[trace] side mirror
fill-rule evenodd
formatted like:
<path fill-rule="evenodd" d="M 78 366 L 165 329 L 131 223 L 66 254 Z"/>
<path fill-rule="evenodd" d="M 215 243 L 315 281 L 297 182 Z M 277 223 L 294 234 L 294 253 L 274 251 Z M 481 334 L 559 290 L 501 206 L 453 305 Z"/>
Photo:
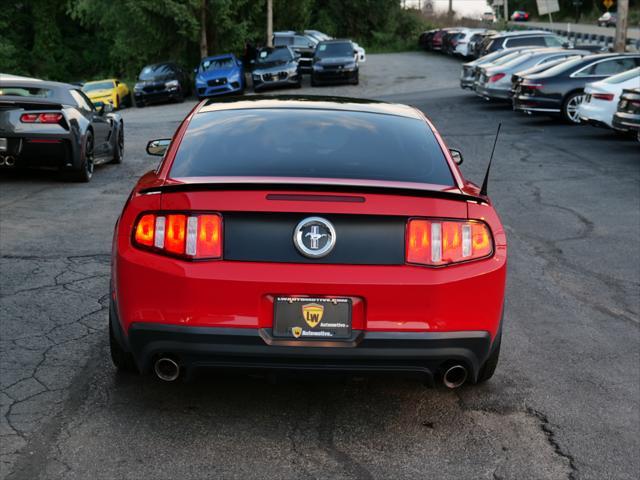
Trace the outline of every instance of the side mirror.
<path fill-rule="evenodd" d="M 98 102 L 96 105 L 98 114 L 102 116 L 102 115 L 112 112 L 114 109 L 112 104 L 110 103 Z"/>
<path fill-rule="evenodd" d="M 150 155 L 155 156 L 163 156 L 171 143 L 171 139 L 157 139 L 155 140 L 149 141 L 146 148 L 146 152 Z"/>
<path fill-rule="evenodd" d="M 353 51 L 354 55 L 358 55 L 359 52 L 357 52 L 359 51 L 354 49 Z"/>
<path fill-rule="evenodd" d="M 449 149 L 451 155 L 454 161 L 457 165 L 461 165 L 463 162 L 463 156 L 461 152 L 459 150 L 455 149 Z"/>

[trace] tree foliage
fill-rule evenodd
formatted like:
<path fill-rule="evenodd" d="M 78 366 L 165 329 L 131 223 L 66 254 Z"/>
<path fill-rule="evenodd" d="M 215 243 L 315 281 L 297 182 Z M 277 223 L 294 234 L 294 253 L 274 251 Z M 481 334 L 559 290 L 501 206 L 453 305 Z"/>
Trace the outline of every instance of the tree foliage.
<path fill-rule="evenodd" d="M 75 81 L 114 76 L 129 78 L 135 76 L 144 64 L 166 60 L 176 61 L 188 68 L 197 64 L 200 56 L 200 10 L 205 1 L 208 48 L 210 54 L 230 52 L 241 54 L 247 41 L 260 45 L 266 41 L 266 0 L 14 0 L 0 10 L 0 71 L 66 81 Z M 274 0 L 274 30 L 298 30 L 314 28 L 335 36 L 352 38 L 366 47 L 391 50 L 414 44 L 418 32 L 425 27 L 416 12 L 402 10 L 398 0 Z"/>

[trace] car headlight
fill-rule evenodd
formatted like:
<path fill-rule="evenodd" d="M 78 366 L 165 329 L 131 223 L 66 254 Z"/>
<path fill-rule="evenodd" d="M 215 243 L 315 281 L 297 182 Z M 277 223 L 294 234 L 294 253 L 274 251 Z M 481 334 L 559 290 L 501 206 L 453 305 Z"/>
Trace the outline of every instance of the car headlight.
<path fill-rule="evenodd" d="M 347 64 L 344 67 L 344 69 L 348 70 L 352 70 L 356 68 L 356 63 L 354 62 Z"/>
<path fill-rule="evenodd" d="M 177 80 L 171 80 L 167 82 L 166 81 L 165 86 L 167 88 L 175 88 L 179 87 L 179 81 Z"/>
<path fill-rule="evenodd" d="M 197 79 L 196 77 L 196 81 L 195 79 L 197 85 L 206 85 L 206 81 L 204 79 L 198 77 Z"/>
<path fill-rule="evenodd" d="M 143 87 L 141 85 L 137 84 L 135 84 L 134 87 L 134 91 L 141 91 Z"/>

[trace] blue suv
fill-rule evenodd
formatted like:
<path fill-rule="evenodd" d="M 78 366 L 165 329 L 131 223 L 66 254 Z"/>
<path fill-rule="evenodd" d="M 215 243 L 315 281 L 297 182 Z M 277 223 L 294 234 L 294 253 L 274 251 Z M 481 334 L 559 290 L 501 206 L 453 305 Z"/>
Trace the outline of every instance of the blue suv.
<path fill-rule="evenodd" d="M 195 77 L 195 91 L 198 98 L 202 98 L 231 93 L 236 93 L 240 94 L 244 93 L 245 85 L 244 68 L 242 62 L 232 54 L 221 55 L 208 57 L 202 59 L 198 67 L 194 69 Z"/>

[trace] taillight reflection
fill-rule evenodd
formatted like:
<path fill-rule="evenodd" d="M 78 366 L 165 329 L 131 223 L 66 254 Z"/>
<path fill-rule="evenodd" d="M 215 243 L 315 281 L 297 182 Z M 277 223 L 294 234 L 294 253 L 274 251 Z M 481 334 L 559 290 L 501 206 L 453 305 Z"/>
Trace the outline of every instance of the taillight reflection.
<path fill-rule="evenodd" d="M 407 226 L 406 243 L 406 262 L 434 266 L 439 266 L 479 259 L 490 256 L 493 252 L 493 243 L 489 227 L 484 223 L 477 221 L 462 221 L 426 219 L 410 219 Z"/>
<path fill-rule="evenodd" d="M 151 247 L 159 253 L 165 252 L 174 255 L 195 259 L 218 258 L 222 257 L 222 217 L 218 214 L 203 214 L 191 215 L 175 213 L 169 214 L 146 214 L 140 217 L 134 229 L 134 244 L 145 247 Z"/>

